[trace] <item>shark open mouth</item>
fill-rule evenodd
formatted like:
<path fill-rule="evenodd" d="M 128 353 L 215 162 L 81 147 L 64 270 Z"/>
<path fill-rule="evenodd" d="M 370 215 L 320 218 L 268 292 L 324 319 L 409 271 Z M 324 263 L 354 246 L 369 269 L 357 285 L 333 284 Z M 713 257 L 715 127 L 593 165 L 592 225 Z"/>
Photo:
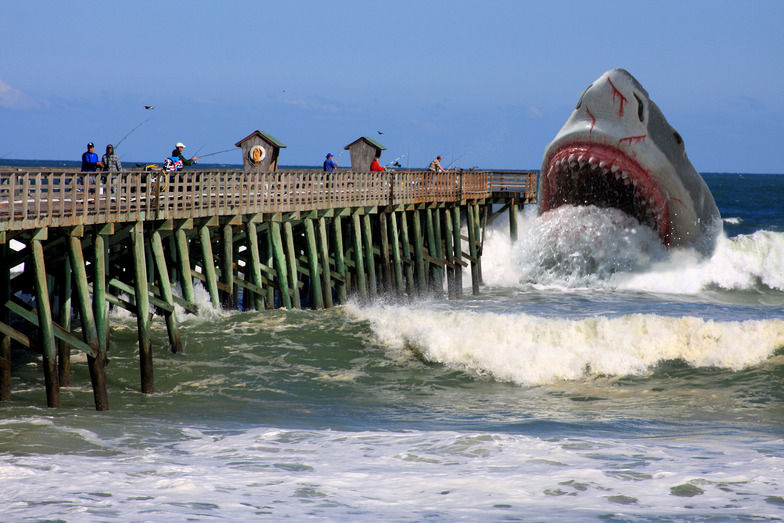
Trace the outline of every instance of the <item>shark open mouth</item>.
<path fill-rule="evenodd" d="M 603 208 L 616 208 L 634 217 L 642 224 L 653 228 L 665 244 L 670 245 L 670 220 L 667 202 L 669 198 L 665 191 L 654 182 L 648 172 L 634 160 L 615 147 L 593 143 L 569 143 L 552 153 L 540 175 L 544 178 L 540 184 L 539 209 L 543 213 L 565 204 L 577 206 L 593 205 Z"/>

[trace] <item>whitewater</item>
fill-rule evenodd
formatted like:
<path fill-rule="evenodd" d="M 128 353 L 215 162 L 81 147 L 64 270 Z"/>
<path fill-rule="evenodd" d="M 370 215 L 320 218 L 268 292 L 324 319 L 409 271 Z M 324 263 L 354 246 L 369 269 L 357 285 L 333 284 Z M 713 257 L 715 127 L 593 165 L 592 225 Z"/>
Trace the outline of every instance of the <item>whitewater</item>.
<path fill-rule="evenodd" d="M 62 390 L 63 410 L 41 408 L 42 376 L 34 356 L 16 359 L 13 403 L 0 406 L 0 479 L 4 487 L 1 521 L 247 521 L 261 518 L 327 521 L 584 520 L 619 521 L 780 521 L 784 516 L 784 224 L 780 203 L 784 190 L 782 175 L 706 175 L 724 219 L 723 230 L 708 257 L 691 248 L 666 250 L 651 231 L 611 209 L 565 207 L 540 218 L 531 206 L 519 215 L 519 240 L 510 243 L 507 216 L 498 217 L 485 235 L 482 262 L 483 285 L 477 297 L 466 286 L 463 299 L 357 302 L 322 311 L 227 311 L 211 309 L 205 292 L 199 317 L 180 313 L 185 352 L 168 354 L 164 322 L 154 321 L 156 394 L 140 395 L 134 320 L 114 312 L 108 372 L 111 412 L 93 412 L 87 367 L 74 360 L 73 387 Z"/>

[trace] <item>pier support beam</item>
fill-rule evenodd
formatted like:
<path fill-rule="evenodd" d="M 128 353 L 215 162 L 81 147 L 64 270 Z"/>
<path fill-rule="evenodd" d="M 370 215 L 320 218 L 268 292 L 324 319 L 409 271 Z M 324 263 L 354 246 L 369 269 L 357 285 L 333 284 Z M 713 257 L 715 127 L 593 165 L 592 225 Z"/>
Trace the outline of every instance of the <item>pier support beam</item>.
<path fill-rule="evenodd" d="M 324 308 L 320 270 L 319 271 L 318 256 L 313 219 L 305 219 L 305 232 L 307 247 L 307 257 L 310 276 L 311 289 L 310 304 L 312 309 L 320 309 Z"/>
<path fill-rule="evenodd" d="M 322 268 L 322 278 L 324 307 L 328 308 L 333 307 L 332 285 L 331 268 L 329 255 L 328 232 L 326 222 L 324 217 L 318 218 L 318 248 L 320 259 L 320 264 Z"/>
<path fill-rule="evenodd" d="M 107 260 L 107 251 L 105 235 L 114 231 L 112 225 L 107 225 L 97 231 L 94 237 L 93 254 L 93 311 L 95 319 L 95 326 L 97 335 L 98 351 L 102 366 L 105 366 L 107 359 L 109 334 L 108 317 L 108 303 L 106 300 L 106 282 Z"/>
<path fill-rule="evenodd" d="M 286 255 L 286 259 L 288 263 L 288 281 L 292 307 L 296 309 L 301 309 L 301 300 L 299 288 L 299 281 L 297 261 L 298 259 L 295 246 L 293 228 L 292 223 L 288 221 L 283 223 L 283 239 L 285 243 Z"/>
<path fill-rule="evenodd" d="M 280 222 L 275 221 L 270 224 L 271 230 L 270 230 L 272 242 L 272 254 L 274 262 L 274 267 L 277 274 L 277 281 L 281 303 L 284 308 L 288 309 L 292 309 L 291 298 L 288 283 L 287 269 L 282 240 Z"/>
<path fill-rule="evenodd" d="M 467 223 L 468 232 L 469 252 L 471 259 L 472 291 L 474 295 L 479 295 L 480 277 L 478 258 L 479 251 L 477 243 L 477 233 L 478 227 L 476 226 L 478 205 L 474 204 L 468 204 L 467 211 L 468 225 Z"/>
<path fill-rule="evenodd" d="M 353 230 L 352 230 L 354 257 L 355 270 L 357 281 L 358 292 L 362 301 L 367 301 L 367 287 L 364 264 L 363 258 L 362 239 L 362 233 L 360 221 L 360 215 L 356 213 L 352 215 L 352 220 Z"/>
<path fill-rule="evenodd" d="M 336 286 L 337 296 L 340 303 L 345 304 L 347 300 L 347 284 L 348 276 L 345 263 L 343 237 L 342 228 L 342 220 L 340 216 L 335 216 L 333 220 L 333 247 L 335 262 L 335 271 L 341 276 L 342 280 L 338 280 Z"/>
<path fill-rule="evenodd" d="M 260 264 L 260 253 L 258 243 L 258 234 L 256 225 L 253 221 L 246 223 L 246 233 L 248 241 L 248 249 L 250 253 L 250 272 L 253 284 L 260 289 L 263 289 Z M 253 302 L 256 310 L 263 310 L 263 297 L 253 292 Z"/>
<path fill-rule="evenodd" d="M 412 256 L 411 246 L 409 234 L 409 227 L 408 223 L 407 212 L 400 212 L 400 227 L 402 250 L 404 261 L 404 269 L 406 284 L 406 291 L 410 299 L 416 294 L 416 285 L 414 275 L 414 262 Z"/>
<path fill-rule="evenodd" d="M 43 365 L 47 402 L 47 406 L 51 408 L 61 408 L 60 392 L 58 379 L 56 358 L 57 354 L 47 282 L 43 247 L 40 239 L 34 238 L 32 242 L 33 260 L 35 280 L 35 289 L 36 305 L 39 327 L 40 344 L 43 350 Z M 45 235 L 46 230 L 36 233 Z"/>
<path fill-rule="evenodd" d="M 176 317 L 173 298 L 167 265 L 160 233 L 159 231 L 154 231 L 152 235 L 152 249 L 155 262 L 157 277 L 162 299 L 169 305 L 170 309 L 164 311 L 164 315 L 166 323 L 168 336 L 170 344 L 170 349 L 172 353 L 181 353 L 183 350 Z"/>
<path fill-rule="evenodd" d="M 369 295 L 371 299 L 375 298 L 378 293 L 378 284 L 376 272 L 374 255 L 371 216 L 368 214 L 363 214 L 363 244 L 365 251 L 367 275 L 368 275 L 368 283 Z"/>
<path fill-rule="evenodd" d="M 144 239 L 143 222 L 138 222 L 133 226 L 132 235 L 135 273 L 134 279 L 137 313 L 137 325 L 139 345 L 141 392 L 148 394 L 154 392 L 153 364 L 151 342 L 150 314 L 148 280 Z M 211 264 L 213 260 L 209 259 L 206 263 Z"/>
<path fill-rule="evenodd" d="M 5 303 L 10 299 L 10 290 L 11 268 L 9 264 L 9 248 L 7 243 L 0 243 L 0 323 L 8 326 L 10 322 L 10 314 L 5 307 Z M 11 401 L 11 336 L 5 333 L 0 333 L 0 401 L 5 402 Z"/>
<path fill-rule="evenodd" d="M 100 352 L 100 346 L 99 337 L 94 317 L 94 303 L 91 303 L 84 257 L 80 238 L 73 234 L 70 238 L 70 247 L 69 254 L 75 285 L 84 341 L 90 346 L 96 349 L 97 357 L 87 356 L 93 390 L 96 409 L 100 411 L 109 410 L 109 405 L 104 367 L 105 354 Z"/>
<path fill-rule="evenodd" d="M 427 287 L 427 279 L 426 266 L 424 256 L 424 238 L 422 232 L 422 226 L 421 222 L 420 211 L 416 210 L 413 213 L 414 237 L 414 254 L 417 277 L 417 293 L 421 296 L 424 291 Z"/>
<path fill-rule="evenodd" d="M 195 292 L 194 290 L 191 264 L 190 260 L 189 243 L 184 228 L 178 228 L 175 232 L 176 241 L 177 257 L 179 263 L 179 267 L 181 286 L 183 297 L 189 303 L 195 304 Z"/>
<path fill-rule="evenodd" d="M 70 256 L 65 256 L 63 263 L 62 276 L 59 283 L 60 289 L 59 318 L 59 322 L 63 329 L 70 332 L 71 328 L 72 302 L 72 271 L 71 267 Z M 70 380 L 71 346 L 64 340 L 58 340 L 58 380 L 61 387 L 66 387 L 70 386 Z"/>
<path fill-rule="evenodd" d="M 389 233 L 391 240 L 389 243 L 391 247 L 393 274 L 393 287 L 399 298 L 405 293 L 403 274 L 403 269 L 400 245 L 401 241 L 398 228 L 397 213 L 390 213 L 388 218 L 389 226 Z"/>
<path fill-rule="evenodd" d="M 508 210 L 509 214 L 510 236 L 510 240 L 513 245 L 518 241 L 518 205 L 516 199 L 512 199 L 509 204 L 509 208 Z"/>
<path fill-rule="evenodd" d="M 235 309 L 238 303 L 237 295 L 234 283 L 234 265 L 233 230 L 231 223 L 225 223 L 222 228 L 222 239 L 221 243 L 222 247 L 222 279 L 228 289 L 227 293 L 223 302 L 226 308 Z"/>
<path fill-rule="evenodd" d="M 220 309 L 220 303 L 217 282 L 217 278 L 210 236 L 209 226 L 205 225 L 200 228 L 200 240 L 203 263 L 203 269 L 208 291 L 210 296 L 211 303 L 214 309 Z"/>
<path fill-rule="evenodd" d="M 462 297 L 463 293 L 462 289 L 463 285 L 462 253 L 461 218 L 461 212 L 460 207 L 455 207 L 452 216 L 453 224 L 452 229 L 455 267 L 455 286 L 457 294 L 457 297 Z"/>

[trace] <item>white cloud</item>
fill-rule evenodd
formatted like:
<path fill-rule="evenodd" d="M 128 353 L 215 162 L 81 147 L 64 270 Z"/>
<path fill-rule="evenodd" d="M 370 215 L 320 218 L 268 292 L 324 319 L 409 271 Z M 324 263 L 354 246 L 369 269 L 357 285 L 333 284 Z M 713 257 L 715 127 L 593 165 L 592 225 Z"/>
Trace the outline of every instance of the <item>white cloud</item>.
<path fill-rule="evenodd" d="M 0 106 L 15 109 L 27 107 L 34 105 L 32 101 L 20 91 L 10 86 L 1 80 L 0 81 Z"/>
<path fill-rule="evenodd" d="M 532 118 L 538 119 L 542 117 L 542 113 L 540 109 L 535 106 L 529 106 L 528 109 L 529 116 Z"/>

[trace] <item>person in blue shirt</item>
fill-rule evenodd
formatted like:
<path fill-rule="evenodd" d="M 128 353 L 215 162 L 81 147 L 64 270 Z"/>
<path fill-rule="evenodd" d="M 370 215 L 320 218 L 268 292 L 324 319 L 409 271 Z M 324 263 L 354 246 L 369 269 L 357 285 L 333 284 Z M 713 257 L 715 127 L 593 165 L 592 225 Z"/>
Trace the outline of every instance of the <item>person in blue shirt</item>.
<path fill-rule="evenodd" d="M 82 156 L 82 163 L 81 172 L 93 172 L 97 171 L 99 167 L 103 168 L 103 163 L 99 159 L 98 155 L 94 151 L 94 145 L 91 141 L 87 145 L 87 150 Z"/>
<path fill-rule="evenodd" d="M 335 170 L 338 166 L 333 160 L 333 156 L 331 153 L 327 155 L 323 165 L 323 170 L 326 172 L 331 172 Z"/>

